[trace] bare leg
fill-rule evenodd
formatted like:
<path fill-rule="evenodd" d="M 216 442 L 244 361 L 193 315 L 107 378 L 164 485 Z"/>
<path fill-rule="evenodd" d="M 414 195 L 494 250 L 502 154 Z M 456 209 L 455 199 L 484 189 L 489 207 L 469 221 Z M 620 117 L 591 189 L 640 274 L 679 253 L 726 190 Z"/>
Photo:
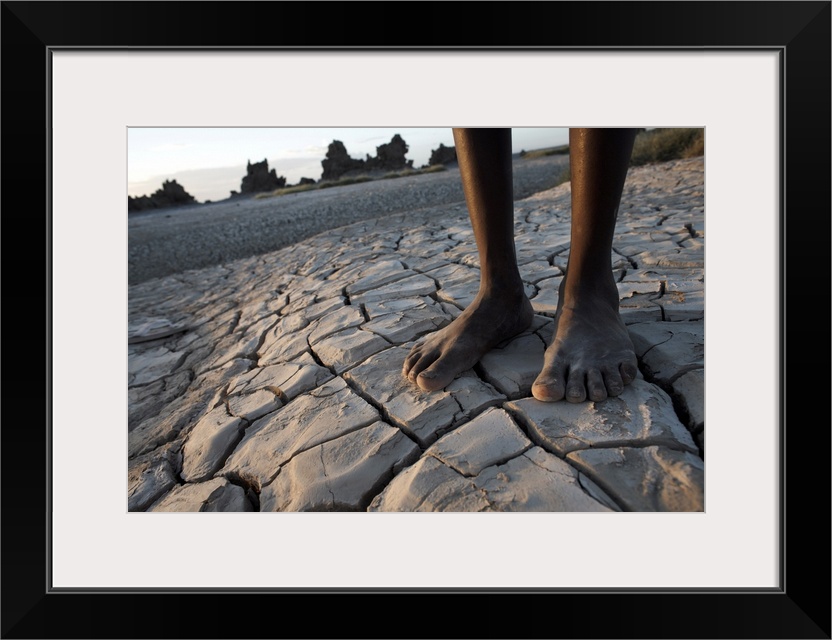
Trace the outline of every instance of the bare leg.
<path fill-rule="evenodd" d="M 553 340 L 545 354 L 544 367 L 532 387 L 534 398 L 546 401 L 556 401 L 566 398 L 569 402 L 601 401 L 610 396 L 616 396 L 637 376 L 637 362 L 631 340 L 618 311 L 618 292 L 612 273 L 610 258 L 615 224 L 636 130 L 632 129 L 570 129 L 570 154 L 572 189 L 572 225 L 570 254 L 565 277 L 561 284 Z"/>
<path fill-rule="evenodd" d="M 533 314 L 532 306 L 525 294 L 516 261 L 514 240 L 511 129 L 454 129 L 454 138 L 463 187 L 480 259 L 481 271 L 479 292 L 475 299 L 451 324 L 429 336 L 414 347 L 403 363 L 403 374 L 425 391 L 443 389 L 460 373 L 474 366 L 485 353 L 501 342 L 523 331 L 530 325 Z"/>

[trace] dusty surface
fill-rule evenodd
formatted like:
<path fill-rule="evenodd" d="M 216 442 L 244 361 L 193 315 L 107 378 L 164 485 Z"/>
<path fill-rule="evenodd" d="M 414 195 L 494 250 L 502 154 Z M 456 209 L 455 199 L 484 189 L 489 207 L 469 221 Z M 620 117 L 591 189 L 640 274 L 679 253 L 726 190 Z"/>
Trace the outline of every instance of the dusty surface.
<path fill-rule="evenodd" d="M 130 332 L 128 386 L 128 506 L 130 510 L 219 511 L 699 511 L 704 509 L 704 163 L 701 158 L 630 169 L 611 256 L 618 280 L 621 310 L 637 350 L 641 375 L 621 396 L 597 403 L 540 403 L 531 397 L 530 386 L 541 366 L 569 248 L 569 184 L 515 201 L 515 235 L 522 275 L 537 314 L 530 330 L 496 349 L 442 391 L 426 394 L 400 376 L 403 357 L 418 338 L 451 321 L 477 293 L 478 256 L 464 204 L 456 201 L 367 216 L 363 199 L 341 192 L 338 211 L 355 207 L 353 224 L 332 228 L 284 247 L 209 267 L 149 279 L 129 287 Z M 153 330 L 169 335 L 144 342 L 142 335 Z M 134 235 L 142 231 L 131 219 L 131 269 Z"/>
<path fill-rule="evenodd" d="M 366 219 L 441 205 L 465 205 L 458 167 L 450 166 L 446 171 L 396 179 L 385 179 L 328 189 L 315 190 L 266 199 L 244 198 L 227 200 L 220 202 L 131 214 L 128 220 L 129 243 L 128 252 L 130 285 L 190 269 L 211 266 L 272 251 L 296 243 L 320 232 Z M 514 193 L 518 199 L 552 187 L 568 165 L 568 156 L 559 155 L 535 159 L 516 159 L 514 167 Z"/>

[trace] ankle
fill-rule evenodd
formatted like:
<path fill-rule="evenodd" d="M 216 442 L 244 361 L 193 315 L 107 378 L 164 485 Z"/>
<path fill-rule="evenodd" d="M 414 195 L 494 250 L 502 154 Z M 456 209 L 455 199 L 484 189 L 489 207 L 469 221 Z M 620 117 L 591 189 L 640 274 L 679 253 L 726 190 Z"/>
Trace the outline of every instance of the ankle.
<path fill-rule="evenodd" d="M 608 276 L 590 279 L 582 278 L 583 279 L 565 277 L 559 293 L 560 297 L 566 302 L 576 303 L 595 302 L 601 302 L 618 307 L 619 298 L 618 289 L 611 272 Z"/>
<path fill-rule="evenodd" d="M 507 304 L 516 304 L 522 301 L 525 297 L 525 289 L 522 282 L 519 280 L 512 282 L 481 282 L 478 294 L 479 299 L 490 300 Z"/>

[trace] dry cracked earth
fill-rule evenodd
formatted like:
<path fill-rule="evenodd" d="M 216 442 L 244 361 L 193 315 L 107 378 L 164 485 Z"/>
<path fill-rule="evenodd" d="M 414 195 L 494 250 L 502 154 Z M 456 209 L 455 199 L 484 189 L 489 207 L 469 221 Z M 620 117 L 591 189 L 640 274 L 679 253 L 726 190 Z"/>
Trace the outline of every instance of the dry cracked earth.
<path fill-rule="evenodd" d="M 416 340 L 450 322 L 476 296 L 479 274 L 476 248 L 465 206 L 447 205 L 394 214 L 335 228 L 274 252 L 154 279 L 129 287 L 128 458 L 128 510 L 133 511 L 466 511 L 704 511 L 704 167 L 702 157 L 631 169 L 625 186 L 611 258 L 618 282 L 621 312 L 636 346 L 641 375 L 621 396 L 596 403 L 542 403 L 531 397 L 530 386 L 541 367 L 569 251 L 569 183 L 515 202 L 515 236 L 521 273 L 537 314 L 531 329 L 499 346 L 441 392 L 424 393 L 401 376 L 402 360 Z"/>

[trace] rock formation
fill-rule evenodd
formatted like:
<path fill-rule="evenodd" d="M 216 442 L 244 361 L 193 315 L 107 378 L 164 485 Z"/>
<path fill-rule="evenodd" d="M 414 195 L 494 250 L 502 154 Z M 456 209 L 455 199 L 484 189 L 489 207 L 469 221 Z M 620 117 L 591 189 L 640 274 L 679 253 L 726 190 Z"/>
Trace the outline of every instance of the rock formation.
<path fill-rule="evenodd" d="M 128 212 L 138 211 L 176 206 L 195 203 L 196 199 L 185 191 L 185 189 L 174 180 L 166 181 L 163 182 L 162 188 L 158 190 L 150 196 L 128 197 Z"/>
<path fill-rule="evenodd" d="M 448 147 L 444 146 L 441 142 L 437 149 L 432 150 L 428 164 L 429 166 L 449 164 L 457 162 L 457 158 L 456 151 L 454 146 Z"/>
<path fill-rule="evenodd" d="M 412 168 L 413 161 L 404 158 L 409 149 L 409 147 L 399 134 L 395 134 L 390 142 L 376 147 L 377 154 L 374 158 L 368 154 L 365 160 L 355 159 L 350 157 L 342 141 L 335 140 L 329 145 L 326 157 L 322 162 L 323 170 L 321 180 L 336 180 L 346 175 L 367 172 L 397 171 L 408 168 Z"/>
<path fill-rule="evenodd" d="M 286 186 L 286 178 L 282 176 L 277 177 L 275 169 L 269 170 L 267 160 L 265 159 L 261 162 L 252 164 L 249 160 L 247 164 L 247 175 L 243 177 L 240 192 L 243 194 L 252 194 L 267 191 L 272 191 Z"/>
<path fill-rule="evenodd" d="M 321 180 L 335 180 L 348 173 L 354 171 L 361 171 L 364 167 L 364 161 L 351 158 L 342 141 L 335 140 L 329 145 L 326 157 L 322 162 L 323 170 Z"/>
<path fill-rule="evenodd" d="M 395 134 L 389 143 L 378 146 L 376 157 L 367 156 L 365 163 L 367 170 L 396 171 L 408 168 L 412 168 L 412 160 L 408 161 L 405 156 L 409 149 L 409 147 L 399 134 Z"/>

